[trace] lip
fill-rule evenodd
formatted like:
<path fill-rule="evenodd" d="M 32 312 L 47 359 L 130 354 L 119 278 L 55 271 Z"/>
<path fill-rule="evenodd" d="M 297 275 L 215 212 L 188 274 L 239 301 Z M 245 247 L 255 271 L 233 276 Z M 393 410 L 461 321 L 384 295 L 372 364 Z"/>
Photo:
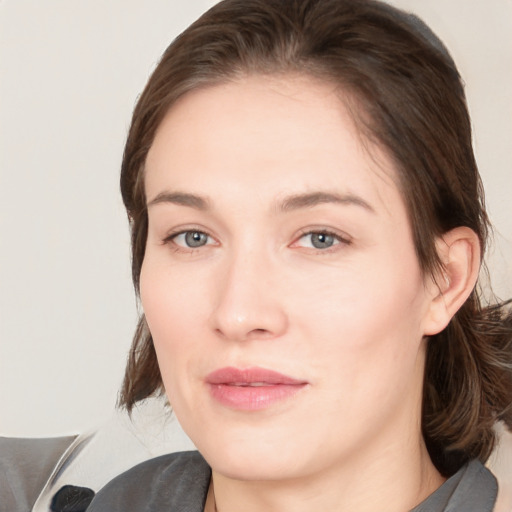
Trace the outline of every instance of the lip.
<path fill-rule="evenodd" d="M 233 409 L 251 411 L 265 409 L 276 403 L 290 398 L 307 386 L 308 382 L 303 380 L 299 380 L 272 370 L 256 367 L 241 369 L 233 367 L 226 367 L 214 371 L 206 376 L 205 381 L 209 388 L 211 396 L 219 403 Z"/>

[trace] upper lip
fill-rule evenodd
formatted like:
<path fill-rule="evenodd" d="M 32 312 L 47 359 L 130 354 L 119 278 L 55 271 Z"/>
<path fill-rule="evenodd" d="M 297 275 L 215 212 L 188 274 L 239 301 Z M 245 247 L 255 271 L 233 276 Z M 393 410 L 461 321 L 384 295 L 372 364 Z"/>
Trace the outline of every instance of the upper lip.
<path fill-rule="evenodd" d="M 258 367 L 253 367 L 241 369 L 233 367 L 224 367 L 216 370 L 207 375 L 205 381 L 210 384 L 225 385 L 249 385 L 253 384 L 272 385 L 302 385 L 308 383 L 303 380 L 299 380 L 272 370 Z"/>

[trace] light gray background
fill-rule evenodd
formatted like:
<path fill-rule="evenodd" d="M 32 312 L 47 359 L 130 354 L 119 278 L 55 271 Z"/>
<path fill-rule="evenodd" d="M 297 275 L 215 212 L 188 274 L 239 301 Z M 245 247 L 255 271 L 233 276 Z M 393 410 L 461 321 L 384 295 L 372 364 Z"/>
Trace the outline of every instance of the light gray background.
<path fill-rule="evenodd" d="M 113 410 L 136 318 L 136 308 L 130 280 L 128 229 L 118 190 L 118 168 L 132 108 L 159 56 L 172 39 L 214 1 L 183 0 L 0 0 L 0 435 L 45 436 L 80 432 L 96 423 Z M 504 297 L 512 295 L 512 169 L 512 0 L 393 0 L 395 4 L 420 15 L 433 27 L 450 49 L 467 84 L 467 95 L 474 122 L 476 151 L 487 192 L 489 211 L 497 229 L 495 249 L 490 262 L 495 290 Z"/>

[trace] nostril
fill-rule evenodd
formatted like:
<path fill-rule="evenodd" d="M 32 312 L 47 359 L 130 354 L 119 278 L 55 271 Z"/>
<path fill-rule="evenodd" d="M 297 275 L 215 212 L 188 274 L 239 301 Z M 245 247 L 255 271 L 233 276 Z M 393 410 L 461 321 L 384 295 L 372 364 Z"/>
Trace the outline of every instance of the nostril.
<path fill-rule="evenodd" d="M 271 338 L 276 336 L 276 334 L 271 331 L 268 330 L 263 328 L 256 328 L 247 333 L 246 339 L 250 340 L 251 339 L 266 339 Z"/>
<path fill-rule="evenodd" d="M 266 329 L 262 328 L 258 328 L 245 331 L 240 330 L 240 331 L 231 330 L 227 329 L 218 328 L 214 331 L 220 337 L 237 341 L 245 341 L 253 339 L 266 339 L 275 336 L 272 332 Z"/>

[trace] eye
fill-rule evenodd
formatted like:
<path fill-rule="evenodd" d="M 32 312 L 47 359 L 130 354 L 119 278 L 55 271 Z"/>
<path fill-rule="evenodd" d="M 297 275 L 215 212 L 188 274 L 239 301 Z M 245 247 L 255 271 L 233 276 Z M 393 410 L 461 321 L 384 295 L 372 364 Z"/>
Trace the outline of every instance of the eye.
<path fill-rule="evenodd" d="M 310 240 L 312 246 L 317 249 L 325 249 L 331 247 L 339 242 L 333 235 L 326 233 L 311 233 L 306 235 Z"/>
<path fill-rule="evenodd" d="M 316 231 L 310 231 L 303 234 L 293 245 L 296 246 L 312 249 L 321 250 L 327 250 L 333 248 L 333 247 L 342 243 L 349 244 L 349 240 L 346 239 L 337 234 L 323 230 Z"/>
<path fill-rule="evenodd" d="M 200 231 L 189 230 L 191 231 L 184 231 L 171 236 L 166 240 L 170 240 L 180 247 L 192 249 L 201 247 L 211 243 L 211 239 L 208 234 Z"/>

